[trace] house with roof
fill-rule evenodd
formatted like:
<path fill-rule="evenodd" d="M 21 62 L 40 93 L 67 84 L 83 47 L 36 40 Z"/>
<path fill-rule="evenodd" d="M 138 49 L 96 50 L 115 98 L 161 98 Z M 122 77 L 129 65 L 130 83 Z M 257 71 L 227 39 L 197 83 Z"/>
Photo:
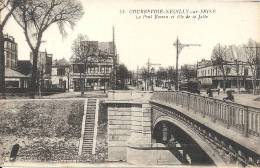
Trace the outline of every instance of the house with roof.
<path fill-rule="evenodd" d="M 5 68 L 5 78 L 6 90 L 9 92 L 24 92 L 25 90 L 29 88 L 30 75 L 29 74 L 27 75 L 21 73 L 15 70 L 9 68 Z"/>

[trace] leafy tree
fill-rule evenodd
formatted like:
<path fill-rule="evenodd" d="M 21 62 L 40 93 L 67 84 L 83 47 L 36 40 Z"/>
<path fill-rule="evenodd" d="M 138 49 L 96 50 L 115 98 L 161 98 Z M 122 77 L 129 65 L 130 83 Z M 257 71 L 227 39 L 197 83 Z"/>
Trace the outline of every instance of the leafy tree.
<path fill-rule="evenodd" d="M 197 73 L 196 69 L 189 68 L 188 65 L 185 65 L 181 67 L 181 72 L 185 78 L 186 79 L 189 81 L 190 79 L 195 78 L 197 77 Z"/>
<path fill-rule="evenodd" d="M 161 81 L 162 80 L 167 80 L 168 76 L 167 69 L 163 68 L 159 68 L 157 72 L 156 73 L 157 80 Z"/>
<path fill-rule="evenodd" d="M 126 88 L 125 87 L 125 80 L 129 78 L 130 74 L 129 76 L 129 72 L 127 68 L 124 64 L 120 64 L 118 67 L 117 76 L 118 84 L 120 89 Z"/>
<path fill-rule="evenodd" d="M 78 20 L 82 17 L 83 13 L 83 8 L 81 2 L 77 0 L 23 0 L 20 6 L 14 10 L 13 16 L 24 32 L 26 40 L 32 52 L 33 59 L 32 74 L 30 87 L 31 91 L 35 93 L 37 88 L 36 83 L 38 77 L 37 74 L 37 69 L 38 55 L 39 51 L 42 41 L 43 36 L 46 31 L 50 26 L 55 24 L 58 25 L 61 34 L 64 36 L 66 35 L 65 25 L 68 24 L 72 27 L 75 25 Z"/>
<path fill-rule="evenodd" d="M 20 4 L 21 0 L 1 0 L 0 3 L 0 12 L 1 16 L 0 23 L 0 93 L 5 93 L 5 62 L 4 45 L 4 29 L 9 19 L 14 11 Z"/>
<path fill-rule="evenodd" d="M 164 81 L 172 83 L 175 80 L 176 76 L 176 72 L 174 67 L 170 66 L 166 68 L 162 68 L 162 67 L 158 69 L 157 73 L 156 71 L 157 82 L 161 83 L 164 79 Z"/>
<path fill-rule="evenodd" d="M 174 67 L 173 66 L 169 66 L 167 69 L 167 71 L 168 77 L 171 82 L 175 80 L 176 76 L 176 71 Z"/>

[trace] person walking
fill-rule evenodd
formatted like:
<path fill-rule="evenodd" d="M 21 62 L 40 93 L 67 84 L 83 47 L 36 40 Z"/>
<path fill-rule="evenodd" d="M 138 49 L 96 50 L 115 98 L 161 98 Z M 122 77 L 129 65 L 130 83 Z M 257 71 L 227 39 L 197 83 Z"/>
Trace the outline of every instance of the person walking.
<path fill-rule="evenodd" d="M 223 100 L 230 101 L 234 102 L 232 101 L 234 101 L 234 97 L 232 93 L 232 91 L 227 91 L 226 94 L 227 92 L 227 97 L 223 98 Z"/>

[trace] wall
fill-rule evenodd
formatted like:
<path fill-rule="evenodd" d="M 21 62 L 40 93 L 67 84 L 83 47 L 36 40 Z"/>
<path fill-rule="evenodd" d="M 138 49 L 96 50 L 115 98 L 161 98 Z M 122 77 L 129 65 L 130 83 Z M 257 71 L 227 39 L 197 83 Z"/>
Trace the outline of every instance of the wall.
<path fill-rule="evenodd" d="M 127 156 L 127 148 L 130 144 L 130 146 L 138 146 L 141 144 L 151 144 L 151 122 L 150 109 L 150 105 L 146 103 L 142 103 L 122 101 L 106 101 L 108 113 L 108 161 L 128 161 L 127 158 L 132 159 Z"/>

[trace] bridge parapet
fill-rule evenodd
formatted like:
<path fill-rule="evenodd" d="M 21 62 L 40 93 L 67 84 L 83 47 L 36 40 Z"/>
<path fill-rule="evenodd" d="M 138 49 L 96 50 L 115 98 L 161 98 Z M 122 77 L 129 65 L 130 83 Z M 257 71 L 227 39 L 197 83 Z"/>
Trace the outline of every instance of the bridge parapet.
<path fill-rule="evenodd" d="M 253 107 L 247 106 L 232 102 L 220 100 L 199 95 L 186 92 L 167 91 L 161 91 L 159 92 L 155 92 L 151 98 L 151 100 L 162 102 L 168 104 L 172 104 L 180 106 L 187 109 L 188 111 L 191 109 L 196 113 L 201 113 L 203 118 L 206 116 L 211 118 L 213 122 L 219 121 L 219 123 L 228 128 L 232 128 L 238 132 L 242 133 L 246 137 L 250 136 L 259 138 L 260 134 L 260 109 Z"/>

